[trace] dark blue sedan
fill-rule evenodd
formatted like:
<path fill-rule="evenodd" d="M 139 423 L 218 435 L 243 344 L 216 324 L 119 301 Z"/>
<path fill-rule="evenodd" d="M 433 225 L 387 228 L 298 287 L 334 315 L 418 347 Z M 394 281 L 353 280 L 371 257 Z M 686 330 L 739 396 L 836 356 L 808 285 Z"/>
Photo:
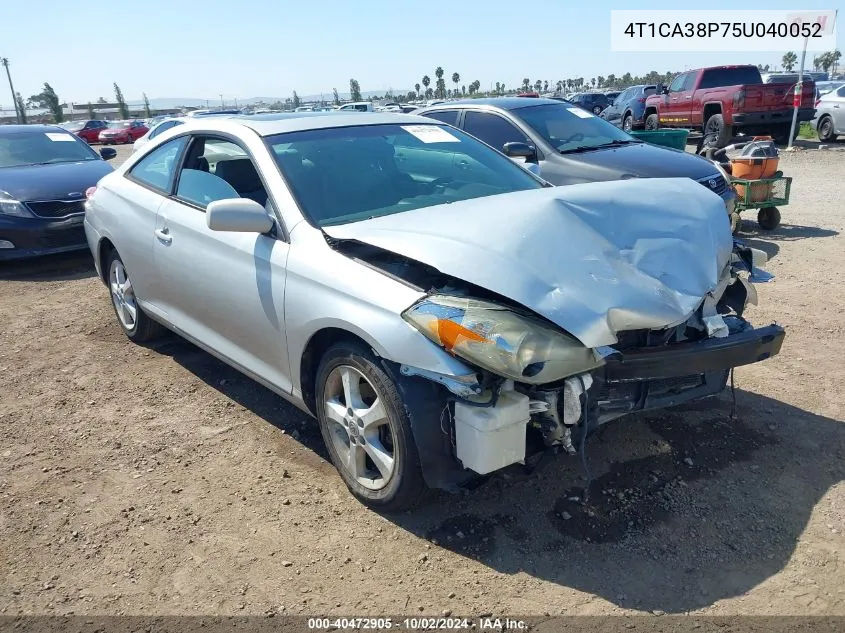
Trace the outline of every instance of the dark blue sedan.
<path fill-rule="evenodd" d="M 0 261 L 87 248 L 83 225 L 85 192 L 113 169 L 104 161 L 116 157 L 114 148 L 103 148 L 98 155 L 89 145 L 60 127 L 49 125 L 0 125 Z"/>

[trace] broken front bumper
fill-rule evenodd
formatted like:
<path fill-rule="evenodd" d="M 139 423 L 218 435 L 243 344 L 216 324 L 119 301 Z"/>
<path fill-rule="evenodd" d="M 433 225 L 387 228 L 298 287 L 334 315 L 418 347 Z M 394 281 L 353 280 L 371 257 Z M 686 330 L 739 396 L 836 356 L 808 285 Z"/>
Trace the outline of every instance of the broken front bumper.
<path fill-rule="evenodd" d="M 785 334 L 784 329 L 777 324 L 735 333 L 723 338 L 712 338 L 702 341 L 674 344 L 660 347 L 634 348 L 608 358 L 598 386 L 597 403 L 599 422 L 604 422 L 634 411 L 658 409 L 677 405 L 695 399 L 720 393 L 725 387 L 729 372 L 732 368 L 758 362 L 779 354 Z"/>

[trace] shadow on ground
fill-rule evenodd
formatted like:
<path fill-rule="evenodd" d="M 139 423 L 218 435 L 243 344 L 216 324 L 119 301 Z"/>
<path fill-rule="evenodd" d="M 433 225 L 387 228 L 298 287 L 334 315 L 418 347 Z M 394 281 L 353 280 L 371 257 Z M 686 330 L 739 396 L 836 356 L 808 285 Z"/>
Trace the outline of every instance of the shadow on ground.
<path fill-rule="evenodd" d="M 6 261 L 0 261 L 0 280 L 7 281 L 57 281 L 83 279 L 97 276 L 91 254 L 87 251 L 75 252 L 44 256 L 36 258 Z"/>
<path fill-rule="evenodd" d="M 742 226 L 736 237 L 751 246 L 765 252 L 771 260 L 779 253 L 780 247 L 779 242 L 788 242 L 811 238 L 818 238 L 833 237 L 839 234 L 836 230 L 818 227 L 812 227 L 789 224 L 781 224 L 773 230 L 767 231 L 760 228 L 753 216 L 753 211 L 749 211 L 745 216 Z"/>
<path fill-rule="evenodd" d="M 736 417 L 732 420 L 730 394 L 656 414 L 631 416 L 607 425 L 587 443 L 587 458 L 594 477 L 586 503 L 582 495 L 586 481 L 577 458 L 562 455 L 532 475 L 495 476 L 477 489 L 453 496 L 444 493 L 414 512 L 386 516 L 396 525 L 439 546 L 505 574 L 526 573 L 542 580 L 596 595 L 624 608 L 682 613 L 744 594 L 781 570 L 789 560 L 816 504 L 830 488 L 845 479 L 845 424 L 754 393 L 737 390 Z M 190 343 L 171 335 L 151 347 L 156 353 L 166 354 L 214 388 L 298 440 L 324 459 L 328 459 L 316 424 L 301 411 Z"/>
<path fill-rule="evenodd" d="M 623 607 L 679 613 L 708 606 L 719 600 L 742 595 L 782 569 L 790 557 L 816 503 L 834 485 L 845 479 L 845 424 L 752 393 L 738 392 L 738 420 L 730 421 L 730 403 L 725 399 L 709 400 L 659 415 L 624 418 L 613 423 L 588 443 L 587 455 L 594 478 L 587 503 L 582 503 L 583 477 L 576 457 L 561 457 L 542 473 L 522 481 L 495 479 L 453 503 L 436 502 L 413 514 L 389 517 L 398 525 L 449 550 L 507 574 L 523 572 L 544 580 L 593 594 Z"/>

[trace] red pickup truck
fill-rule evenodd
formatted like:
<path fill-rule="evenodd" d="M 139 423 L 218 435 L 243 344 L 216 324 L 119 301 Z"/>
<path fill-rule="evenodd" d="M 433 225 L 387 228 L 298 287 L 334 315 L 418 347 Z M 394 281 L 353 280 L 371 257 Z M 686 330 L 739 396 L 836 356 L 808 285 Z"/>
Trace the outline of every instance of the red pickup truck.
<path fill-rule="evenodd" d="M 725 147 L 737 133 L 741 132 L 751 135 L 770 135 L 779 143 L 787 143 L 793 114 L 794 83 L 763 83 L 758 67 L 749 66 L 722 66 L 691 70 L 677 75 L 669 86 L 646 99 L 645 126 L 647 130 L 662 127 L 680 127 L 715 135 L 719 147 Z M 811 120 L 814 116 L 815 87 L 812 80 L 804 80 L 798 116 L 798 122 Z"/>

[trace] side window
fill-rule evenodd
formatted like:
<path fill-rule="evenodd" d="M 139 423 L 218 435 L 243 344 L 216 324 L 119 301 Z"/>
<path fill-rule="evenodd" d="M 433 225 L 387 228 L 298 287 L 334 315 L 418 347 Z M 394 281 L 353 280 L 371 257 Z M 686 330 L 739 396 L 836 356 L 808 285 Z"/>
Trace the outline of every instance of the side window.
<path fill-rule="evenodd" d="M 176 172 L 178 158 L 187 141 L 187 137 L 179 137 L 168 142 L 153 151 L 141 160 L 129 171 L 128 176 L 134 180 L 158 190 L 167 196 L 170 192 L 174 176 Z"/>
<path fill-rule="evenodd" d="M 683 73 L 674 78 L 669 87 L 669 92 L 678 92 L 681 90 L 684 83 L 688 75 L 687 73 Z"/>
<path fill-rule="evenodd" d="M 149 137 L 150 139 L 154 138 L 160 134 L 173 127 L 182 123 L 176 120 L 164 122 L 154 128 Z"/>
<path fill-rule="evenodd" d="M 681 88 L 681 91 L 691 91 L 694 87 L 695 81 L 697 74 L 693 72 L 687 73 L 687 75 L 683 85 Z"/>
<path fill-rule="evenodd" d="M 430 112 L 424 115 L 425 116 L 448 124 L 457 127 L 457 124 L 459 112 L 458 110 L 439 110 Z"/>
<path fill-rule="evenodd" d="M 841 97 L 845 97 L 845 85 L 837 90 L 837 96 Z"/>
<path fill-rule="evenodd" d="M 470 111 L 465 113 L 464 130 L 468 133 L 480 139 L 497 150 L 502 151 L 505 143 L 512 142 L 530 142 L 526 135 L 513 125 L 502 117 L 494 114 Z"/>
<path fill-rule="evenodd" d="M 227 140 L 212 138 L 201 138 L 196 140 L 188 154 L 188 159 L 180 174 L 176 194 L 177 198 L 204 209 L 213 201 L 240 197 L 252 199 L 262 205 L 266 205 L 268 196 L 259 174 L 248 154 L 239 145 Z M 203 149 L 198 154 L 195 150 L 201 145 Z"/>

